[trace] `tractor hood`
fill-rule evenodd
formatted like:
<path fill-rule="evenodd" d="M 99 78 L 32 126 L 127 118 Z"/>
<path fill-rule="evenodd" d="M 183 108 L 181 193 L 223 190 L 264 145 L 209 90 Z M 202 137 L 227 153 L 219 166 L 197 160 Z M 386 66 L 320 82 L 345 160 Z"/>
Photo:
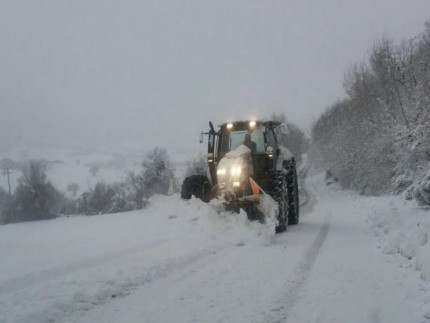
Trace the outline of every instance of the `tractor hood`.
<path fill-rule="evenodd" d="M 237 182 L 244 178 L 245 175 L 246 177 L 248 172 L 247 167 L 247 160 L 249 160 L 251 156 L 251 151 L 248 147 L 244 145 L 240 145 L 235 149 L 227 153 L 219 162 L 217 170 L 217 174 L 218 182 L 221 183 Z"/>

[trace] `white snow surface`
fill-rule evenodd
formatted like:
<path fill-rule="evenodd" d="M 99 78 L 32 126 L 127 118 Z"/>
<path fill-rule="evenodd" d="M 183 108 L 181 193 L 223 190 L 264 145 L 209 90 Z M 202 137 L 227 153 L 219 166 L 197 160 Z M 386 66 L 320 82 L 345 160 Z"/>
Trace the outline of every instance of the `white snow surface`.
<path fill-rule="evenodd" d="M 198 200 L 183 201 L 177 196 L 155 196 L 146 210 L 87 217 L 82 216 L 0 226 L 0 322 L 215 322 L 426 322 L 430 315 L 429 256 L 429 212 L 411 203 L 398 200 L 394 197 L 370 198 L 343 191 L 333 185 L 325 186 L 322 175 L 308 178 L 305 186 L 309 196 L 308 203 L 302 207 L 300 224 L 288 227 L 287 233 L 274 235 L 272 226 L 249 222 L 244 213 L 217 212 L 219 203 L 205 204 Z"/>

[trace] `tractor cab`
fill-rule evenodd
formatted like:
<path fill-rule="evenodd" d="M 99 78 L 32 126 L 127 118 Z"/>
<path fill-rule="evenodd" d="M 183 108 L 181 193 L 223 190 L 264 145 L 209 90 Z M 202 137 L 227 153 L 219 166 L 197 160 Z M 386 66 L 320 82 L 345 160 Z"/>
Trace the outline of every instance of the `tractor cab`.
<path fill-rule="evenodd" d="M 251 151 L 253 173 L 253 177 L 265 187 L 264 180 L 267 170 L 273 168 L 275 162 L 279 153 L 278 146 L 276 138 L 275 129 L 281 126 L 281 123 L 272 121 L 265 122 L 255 121 L 241 121 L 237 122 L 225 123 L 219 126 L 219 130 L 216 132 L 210 122 L 211 131 L 208 132 L 208 163 L 210 175 L 210 180 L 213 185 L 218 185 L 217 168 L 220 161 L 225 155 L 243 145 L 247 146 Z"/>

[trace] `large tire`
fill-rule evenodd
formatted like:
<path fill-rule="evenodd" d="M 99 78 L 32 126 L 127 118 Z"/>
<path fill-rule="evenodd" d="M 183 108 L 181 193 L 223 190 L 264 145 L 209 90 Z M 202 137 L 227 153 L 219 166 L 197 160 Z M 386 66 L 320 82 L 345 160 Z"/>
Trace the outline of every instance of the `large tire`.
<path fill-rule="evenodd" d="M 193 175 L 186 178 L 185 179 L 182 185 L 181 194 L 182 199 L 189 200 L 193 196 L 200 199 L 205 202 L 209 202 L 211 197 L 211 186 L 209 181 L 207 177 L 203 175 Z"/>
<path fill-rule="evenodd" d="M 281 171 L 274 171 L 271 177 L 270 182 L 269 189 L 269 193 L 278 204 L 278 223 L 275 229 L 276 233 L 280 233 L 286 231 L 288 223 L 288 218 L 287 193 L 287 185 L 286 178 L 285 174 Z"/>
<path fill-rule="evenodd" d="M 287 194 L 288 216 L 288 224 L 295 225 L 299 223 L 299 201 L 298 184 L 298 180 L 296 168 L 296 164 L 294 159 L 293 159 L 287 163 L 286 167 L 287 171 L 287 177 L 286 175 L 287 183 Z"/>

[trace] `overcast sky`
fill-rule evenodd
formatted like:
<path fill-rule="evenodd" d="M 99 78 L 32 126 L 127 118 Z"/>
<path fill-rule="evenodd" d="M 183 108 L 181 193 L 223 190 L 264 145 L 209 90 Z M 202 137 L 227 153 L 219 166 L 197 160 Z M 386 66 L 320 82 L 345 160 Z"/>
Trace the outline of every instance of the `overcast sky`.
<path fill-rule="evenodd" d="M 273 111 L 286 113 L 290 120 L 306 127 L 332 102 L 343 95 L 342 83 L 344 72 L 355 62 L 363 60 L 374 42 L 386 34 L 396 40 L 416 36 L 424 30 L 423 23 L 430 18 L 430 0 L 291 1 L 249 0 L 186 1 L 36 0 L 0 0 L 0 149 L 16 146 L 40 144 L 91 146 L 137 142 L 171 147 L 172 143 L 196 142 L 200 130 L 206 129 L 208 119 L 218 123 L 237 118 L 265 117 Z"/>

